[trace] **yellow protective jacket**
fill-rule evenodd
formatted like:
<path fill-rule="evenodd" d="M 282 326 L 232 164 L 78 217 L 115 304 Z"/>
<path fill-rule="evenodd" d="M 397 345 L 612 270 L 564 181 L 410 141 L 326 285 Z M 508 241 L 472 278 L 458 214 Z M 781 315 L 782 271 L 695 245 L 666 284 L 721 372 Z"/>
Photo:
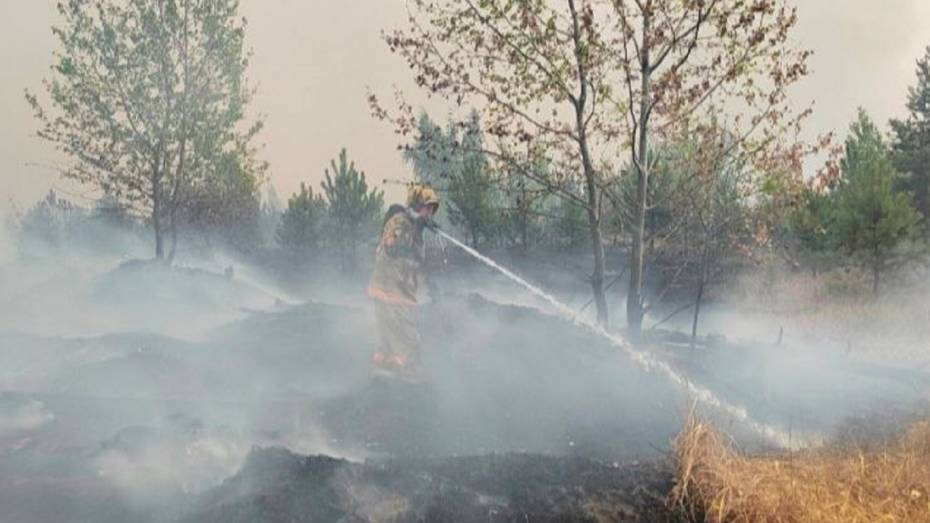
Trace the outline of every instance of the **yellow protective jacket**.
<path fill-rule="evenodd" d="M 407 209 L 398 206 L 391 209 L 384 225 L 381 239 L 376 251 L 374 269 L 368 290 L 369 296 L 374 299 L 393 304 L 413 306 L 417 304 L 416 294 L 418 285 L 418 274 L 425 260 L 425 249 L 422 232 L 423 227 Z"/>

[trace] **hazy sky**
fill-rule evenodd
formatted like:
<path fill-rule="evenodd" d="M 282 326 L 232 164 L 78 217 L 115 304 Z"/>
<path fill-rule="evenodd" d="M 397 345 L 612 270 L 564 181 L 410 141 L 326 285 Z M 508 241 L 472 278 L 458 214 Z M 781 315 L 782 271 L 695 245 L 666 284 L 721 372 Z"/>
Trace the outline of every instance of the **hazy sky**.
<path fill-rule="evenodd" d="M 380 30 L 402 24 L 406 15 L 404 0 L 241 0 L 243 15 L 249 19 L 248 39 L 255 56 L 248 76 L 259 89 L 253 108 L 266 116 L 267 126 L 262 136 L 264 158 L 271 163 L 271 180 L 283 200 L 305 179 L 317 187 L 324 169 L 343 146 L 371 180 L 409 177 L 409 168 L 402 162 L 396 148 L 398 141 L 390 128 L 370 117 L 365 97 L 367 85 L 384 98 L 389 98 L 394 84 L 408 91 L 412 85 L 404 64 L 380 41 Z M 814 50 L 812 73 L 793 93 L 798 103 L 816 102 L 814 115 L 807 126 L 812 135 L 835 128 L 843 135 L 858 106 L 864 106 L 880 123 L 903 113 L 906 89 L 914 82 L 914 62 L 930 42 L 930 0 L 797 0 L 801 21 L 795 35 L 799 43 Z M 49 27 L 57 19 L 53 0 L 0 0 L 0 174 L 4 183 L 0 192 L 0 209 L 7 209 L 11 199 L 21 207 L 29 205 L 52 187 L 77 195 L 88 192 L 58 178 L 51 165 L 62 164 L 52 149 L 34 136 L 36 127 L 22 93 L 26 89 L 39 90 L 47 73 L 55 43 Z M 388 196 L 399 193 L 395 187 Z"/>

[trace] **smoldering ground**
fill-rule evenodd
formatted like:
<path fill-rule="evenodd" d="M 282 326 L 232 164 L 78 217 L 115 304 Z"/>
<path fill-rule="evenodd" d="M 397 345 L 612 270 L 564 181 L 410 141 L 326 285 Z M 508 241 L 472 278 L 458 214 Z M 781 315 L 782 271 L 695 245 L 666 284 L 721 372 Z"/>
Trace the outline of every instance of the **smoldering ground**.
<path fill-rule="evenodd" d="M 608 463 L 662 455 L 680 425 L 689 400 L 663 376 L 645 373 L 606 341 L 526 299 L 520 290 L 485 267 L 450 268 L 440 276 L 438 299 L 419 308 L 425 363 L 430 379 L 425 388 L 386 389 L 368 379 L 368 364 L 377 342 L 373 317 L 358 282 L 328 289 L 336 299 L 302 301 L 263 281 L 255 270 L 229 259 L 183 259 L 173 268 L 137 260 L 142 253 L 129 252 L 65 257 L 52 253 L 8 260 L 0 271 L 3 283 L 0 370 L 0 504 L 14 521 L 175 521 L 242 466 L 253 447 L 283 447 L 300 454 L 323 454 L 358 462 L 366 458 L 476 456 L 511 452 L 596 459 Z M 753 418 L 787 429 L 827 433 L 848 417 L 885 403 L 910 404 L 926 391 L 924 374 L 858 363 L 806 347 L 772 349 L 771 344 L 702 343 L 697 353 L 682 350 L 671 333 L 655 343 L 655 353 L 685 375 L 748 411 Z M 561 297 L 582 296 L 579 283 L 547 268 L 529 278 L 554 286 Z M 749 444 L 766 444 L 720 415 L 718 420 Z M 222 272 L 230 263 L 236 267 L 232 276 Z M 259 481 L 239 474 L 237 481 Z"/>

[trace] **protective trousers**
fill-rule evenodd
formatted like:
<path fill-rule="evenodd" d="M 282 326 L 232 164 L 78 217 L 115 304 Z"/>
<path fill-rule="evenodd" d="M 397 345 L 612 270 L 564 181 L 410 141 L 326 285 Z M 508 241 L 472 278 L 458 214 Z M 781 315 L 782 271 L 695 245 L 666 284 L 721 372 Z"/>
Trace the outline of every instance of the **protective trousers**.
<path fill-rule="evenodd" d="M 373 362 L 376 369 L 384 373 L 411 376 L 416 375 L 420 370 L 421 361 L 420 346 L 420 338 L 416 323 L 415 312 L 415 305 L 374 299 L 376 318 L 380 336 L 380 346 L 373 358 Z"/>

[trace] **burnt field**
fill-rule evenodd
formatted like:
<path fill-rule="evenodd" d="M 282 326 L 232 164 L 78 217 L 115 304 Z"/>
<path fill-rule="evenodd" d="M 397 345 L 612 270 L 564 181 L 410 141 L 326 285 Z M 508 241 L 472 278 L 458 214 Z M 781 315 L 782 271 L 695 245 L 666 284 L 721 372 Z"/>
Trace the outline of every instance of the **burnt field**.
<path fill-rule="evenodd" d="M 645 372 L 616 348 L 594 334 L 531 306 L 504 305 L 477 292 L 452 294 L 420 311 L 428 383 L 403 386 L 369 379 L 368 360 L 376 345 L 373 317 L 365 305 L 278 302 L 243 283 L 200 272 L 140 268 L 132 264 L 62 294 L 86 304 L 86 315 L 141 306 L 149 323 L 141 330 L 125 317 L 111 333 L 41 337 L 31 325 L 6 325 L 0 346 L 0 501 L 8 521 L 646 521 L 681 520 L 665 503 L 676 482 L 676 462 L 671 443 L 689 416 L 691 399 L 661 375 Z M 746 409 L 750 418 L 796 435 L 876 439 L 917 410 L 929 378 L 921 371 L 858 362 L 843 353 L 707 339 L 693 352 L 673 332 L 655 333 L 648 351 L 699 385 Z M 699 411 L 748 450 L 772 450 L 772 442 L 718 411 L 698 405 Z M 133 302 L 125 299 L 135 291 L 114 285 L 124 272 L 161 290 Z M 203 304 L 204 316 L 194 314 L 197 307 L 173 308 L 173 300 Z M 225 300 L 239 300 L 253 305 L 247 311 L 232 306 Z M 200 326 L 197 336 L 182 334 Z"/>
<path fill-rule="evenodd" d="M 497 454 L 459 458 L 390 460 L 358 464 L 322 456 L 302 457 L 278 448 L 255 450 L 247 460 L 241 471 L 218 488 L 198 498 L 184 521 L 225 522 L 266 521 L 464 521 L 468 522 L 489 521 L 678 521 L 665 505 L 664 498 L 672 484 L 671 470 L 654 461 L 611 464 L 581 458 L 559 457 L 531 454 Z"/>

